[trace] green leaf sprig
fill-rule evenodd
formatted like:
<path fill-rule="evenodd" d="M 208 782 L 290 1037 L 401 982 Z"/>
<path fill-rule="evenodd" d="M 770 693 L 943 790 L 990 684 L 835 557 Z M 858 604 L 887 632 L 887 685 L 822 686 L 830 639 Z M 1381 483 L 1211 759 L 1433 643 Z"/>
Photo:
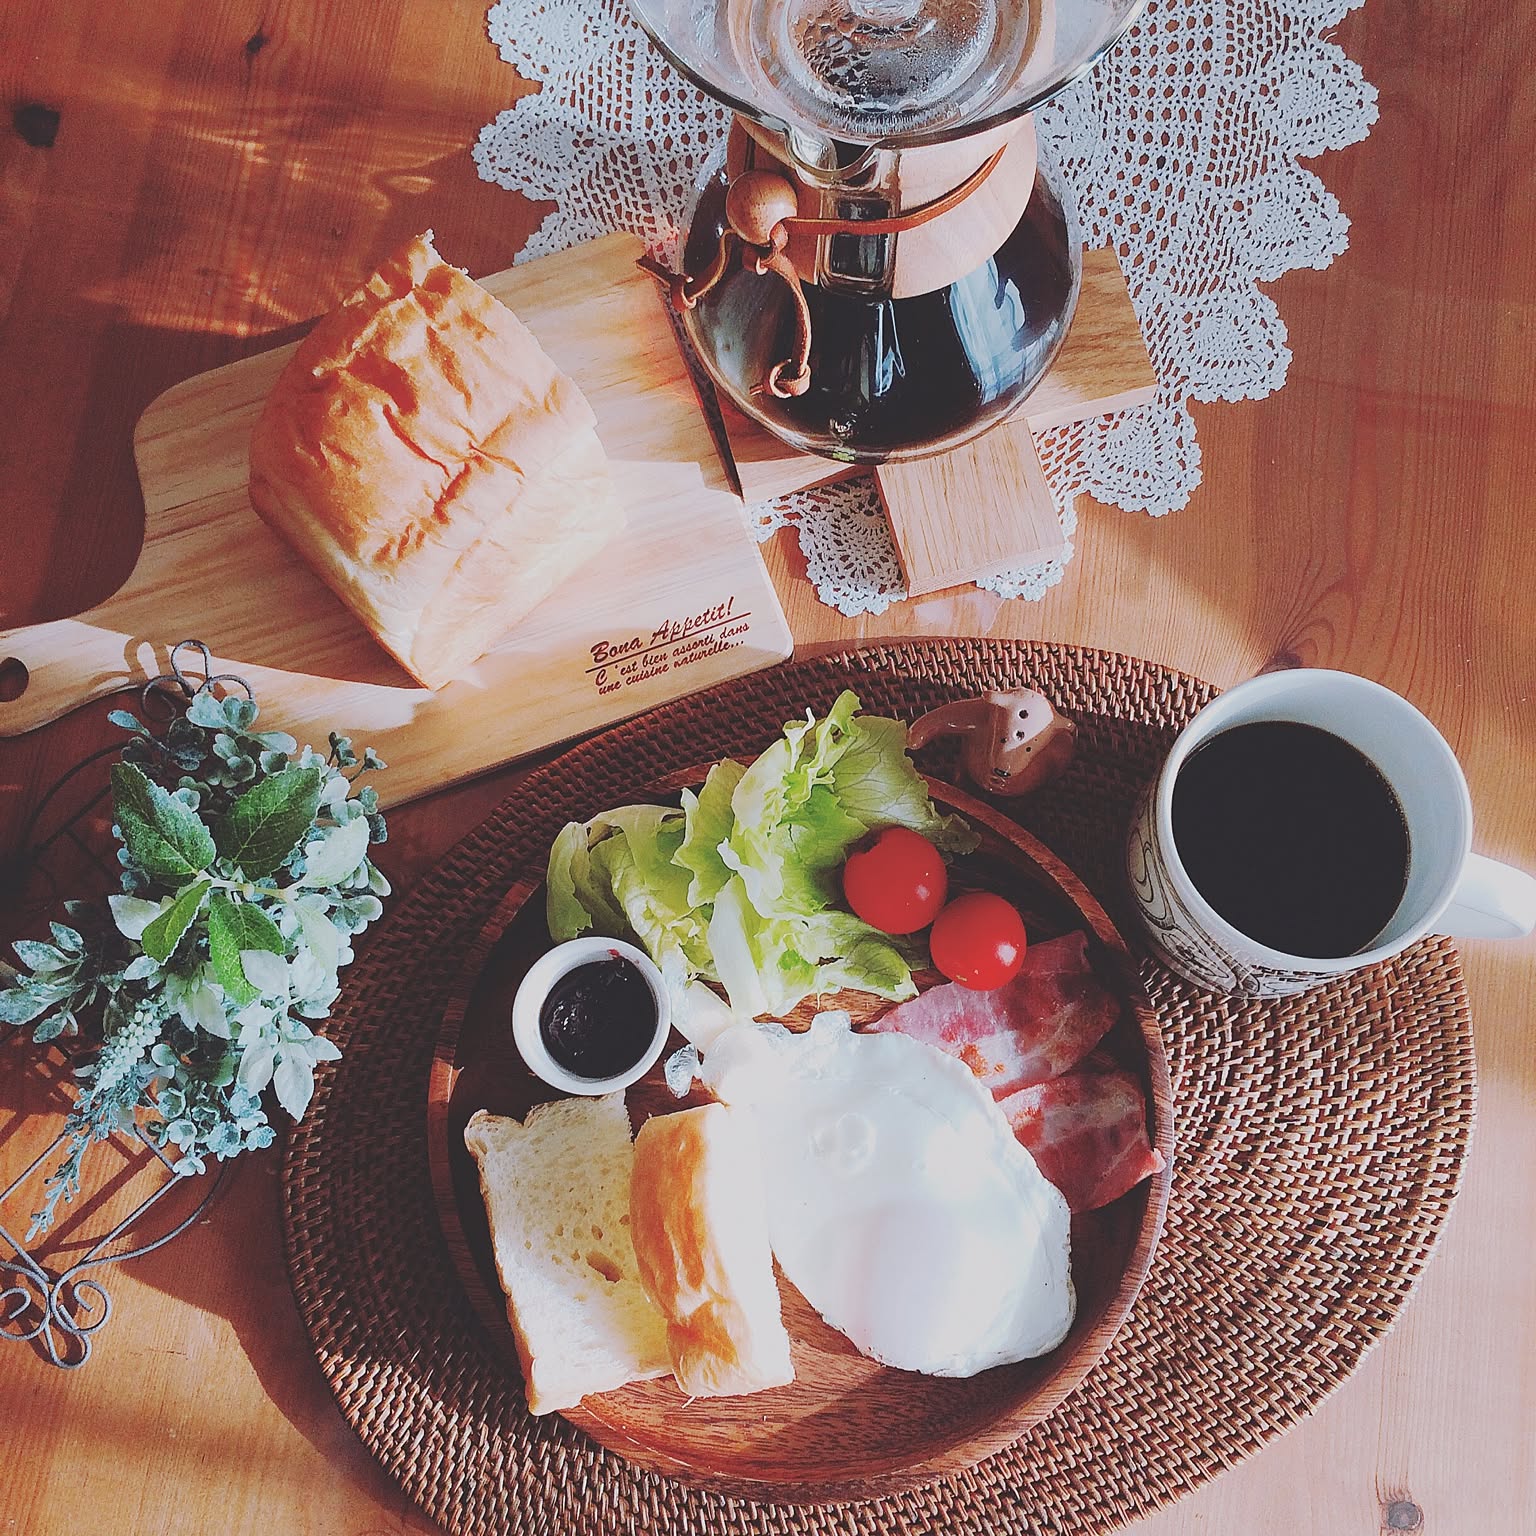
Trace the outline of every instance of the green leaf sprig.
<path fill-rule="evenodd" d="M 312 1096 L 315 1067 L 341 1053 L 312 1026 L 327 1017 L 339 991 L 338 972 L 354 957 L 350 941 L 380 915 L 389 884 L 367 854 L 388 835 L 374 789 L 356 781 L 385 765 L 370 748 L 358 755 L 348 738 L 332 733 L 325 756 L 282 732 L 255 732 L 256 703 L 203 690 L 161 736 L 124 710 L 109 717 L 132 734 L 110 776 L 122 890 L 100 903 L 66 902 L 68 922 L 51 924 L 51 941 L 21 940 L 13 946 L 24 970 L 0 990 L 0 1024 L 29 1025 L 38 1044 L 76 1035 L 99 1047 L 76 1067 L 77 1089 L 64 1161 L 49 1177 L 28 1240 L 50 1227 L 59 1204 L 78 1193 L 82 1159 L 90 1143 L 138 1123 L 161 1146 L 173 1150 L 177 1173 L 202 1172 L 208 1157 L 225 1158 L 270 1144 L 275 1136 L 262 1101 L 268 1088 L 291 1117 L 301 1118 Z"/>

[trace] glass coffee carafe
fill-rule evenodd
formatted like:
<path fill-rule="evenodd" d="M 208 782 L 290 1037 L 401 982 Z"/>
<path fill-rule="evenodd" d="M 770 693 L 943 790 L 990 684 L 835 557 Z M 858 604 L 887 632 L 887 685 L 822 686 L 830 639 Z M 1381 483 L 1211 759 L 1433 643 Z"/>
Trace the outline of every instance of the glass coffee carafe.
<path fill-rule="evenodd" d="M 1028 113 L 1092 63 L 1128 26 L 1143 0 L 632 0 L 643 26 L 676 66 L 738 113 L 724 161 L 701 189 L 671 288 L 691 342 L 716 385 L 736 406 L 796 447 L 843 461 L 874 463 L 946 451 L 991 426 L 1018 407 L 1046 371 L 1070 324 L 1079 286 L 1082 249 L 1070 206 L 1039 157 Z"/>

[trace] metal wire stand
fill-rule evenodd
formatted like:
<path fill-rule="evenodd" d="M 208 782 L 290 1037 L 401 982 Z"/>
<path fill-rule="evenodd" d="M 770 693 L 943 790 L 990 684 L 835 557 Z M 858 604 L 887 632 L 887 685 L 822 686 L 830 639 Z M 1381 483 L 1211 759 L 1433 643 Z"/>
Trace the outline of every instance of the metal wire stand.
<path fill-rule="evenodd" d="M 100 1280 L 87 1274 L 153 1252 L 184 1232 L 204 1213 L 225 1179 L 230 1164 L 221 1163 L 216 1174 L 182 1176 L 175 1173 L 170 1159 L 137 1127 L 132 1136 L 148 1148 L 165 1172 L 165 1180 L 81 1257 L 62 1270 L 52 1270 L 39 1261 L 0 1218 L 0 1241 L 8 1245 L 14 1257 L 0 1259 L 0 1278 L 10 1281 L 0 1293 L 0 1337 L 23 1343 L 36 1341 L 55 1366 L 76 1370 L 90 1359 L 94 1334 L 107 1322 L 113 1308 L 110 1294 Z M 142 1222 L 159 1202 L 174 1189 L 201 1177 L 208 1186 L 191 1212 L 163 1235 L 117 1252 L 107 1251 Z M 62 1132 L 0 1194 L 0 1217 L 8 1203 L 69 1139 L 69 1132 Z"/>

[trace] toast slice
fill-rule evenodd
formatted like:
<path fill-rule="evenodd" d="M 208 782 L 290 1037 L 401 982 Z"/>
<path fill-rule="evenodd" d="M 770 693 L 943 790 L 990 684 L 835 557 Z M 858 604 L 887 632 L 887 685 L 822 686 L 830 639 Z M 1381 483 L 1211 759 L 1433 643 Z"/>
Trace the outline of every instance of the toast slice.
<path fill-rule="evenodd" d="M 534 1108 L 523 1122 L 477 1110 L 465 1128 L 465 1142 L 478 1165 L 497 1265 L 522 1366 L 530 1411 L 540 1414 L 575 1406 L 583 1396 L 670 1372 L 665 1322 L 642 1288 L 629 1228 L 629 1198 L 634 1155 L 624 1095 L 620 1092 L 598 1098 L 570 1098 Z"/>
<path fill-rule="evenodd" d="M 630 1200 L 632 1237 L 645 1290 L 665 1315 L 668 1347 L 678 1386 L 688 1396 L 705 1397 L 745 1394 L 788 1384 L 794 1379 L 790 1342 L 781 1319 L 780 1297 L 773 1271 L 765 1197 L 746 1136 L 726 1106 L 718 1103 L 649 1118 L 636 1138 Z"/>

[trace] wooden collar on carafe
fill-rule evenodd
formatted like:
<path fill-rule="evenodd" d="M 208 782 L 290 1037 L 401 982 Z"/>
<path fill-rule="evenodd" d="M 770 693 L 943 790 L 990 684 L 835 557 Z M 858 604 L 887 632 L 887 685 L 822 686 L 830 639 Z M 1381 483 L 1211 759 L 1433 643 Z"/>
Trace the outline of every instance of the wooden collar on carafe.
<path fill-rule="evenodd" d="M 740 119 L 733 125 L 727 151 L 726 227 L 708 264 L 699 272 L 674 274 L 647 256 L 640 264 L 669 287 L 672 304 L 680 311 L 691 309 L 727 273 L 734 245 L 740 244 L 743 265 L 760 275 L 775 274 L 786 283 L 797 316 L 792 355 L 772 365 L 753 391 L 783 398 L 804 394 L 810 383 L 811 318 L 801 283 L 815 284 L 818 242 L 831 235 L 899 236 L 888 296 L 902 298 L 948 286 L 989 258 L 1016 226 L 1033 186 L 1035 170 L 1034 126 L 1025 118 L 1002 129 L 949 145 L 902 152 L 903 192 L 922 199 L 884 219 L 850 219 L 822 216 L 823 201 L 837 199 L 836 186 L 823 189 L 796 177 L 770 137 Z"/>

